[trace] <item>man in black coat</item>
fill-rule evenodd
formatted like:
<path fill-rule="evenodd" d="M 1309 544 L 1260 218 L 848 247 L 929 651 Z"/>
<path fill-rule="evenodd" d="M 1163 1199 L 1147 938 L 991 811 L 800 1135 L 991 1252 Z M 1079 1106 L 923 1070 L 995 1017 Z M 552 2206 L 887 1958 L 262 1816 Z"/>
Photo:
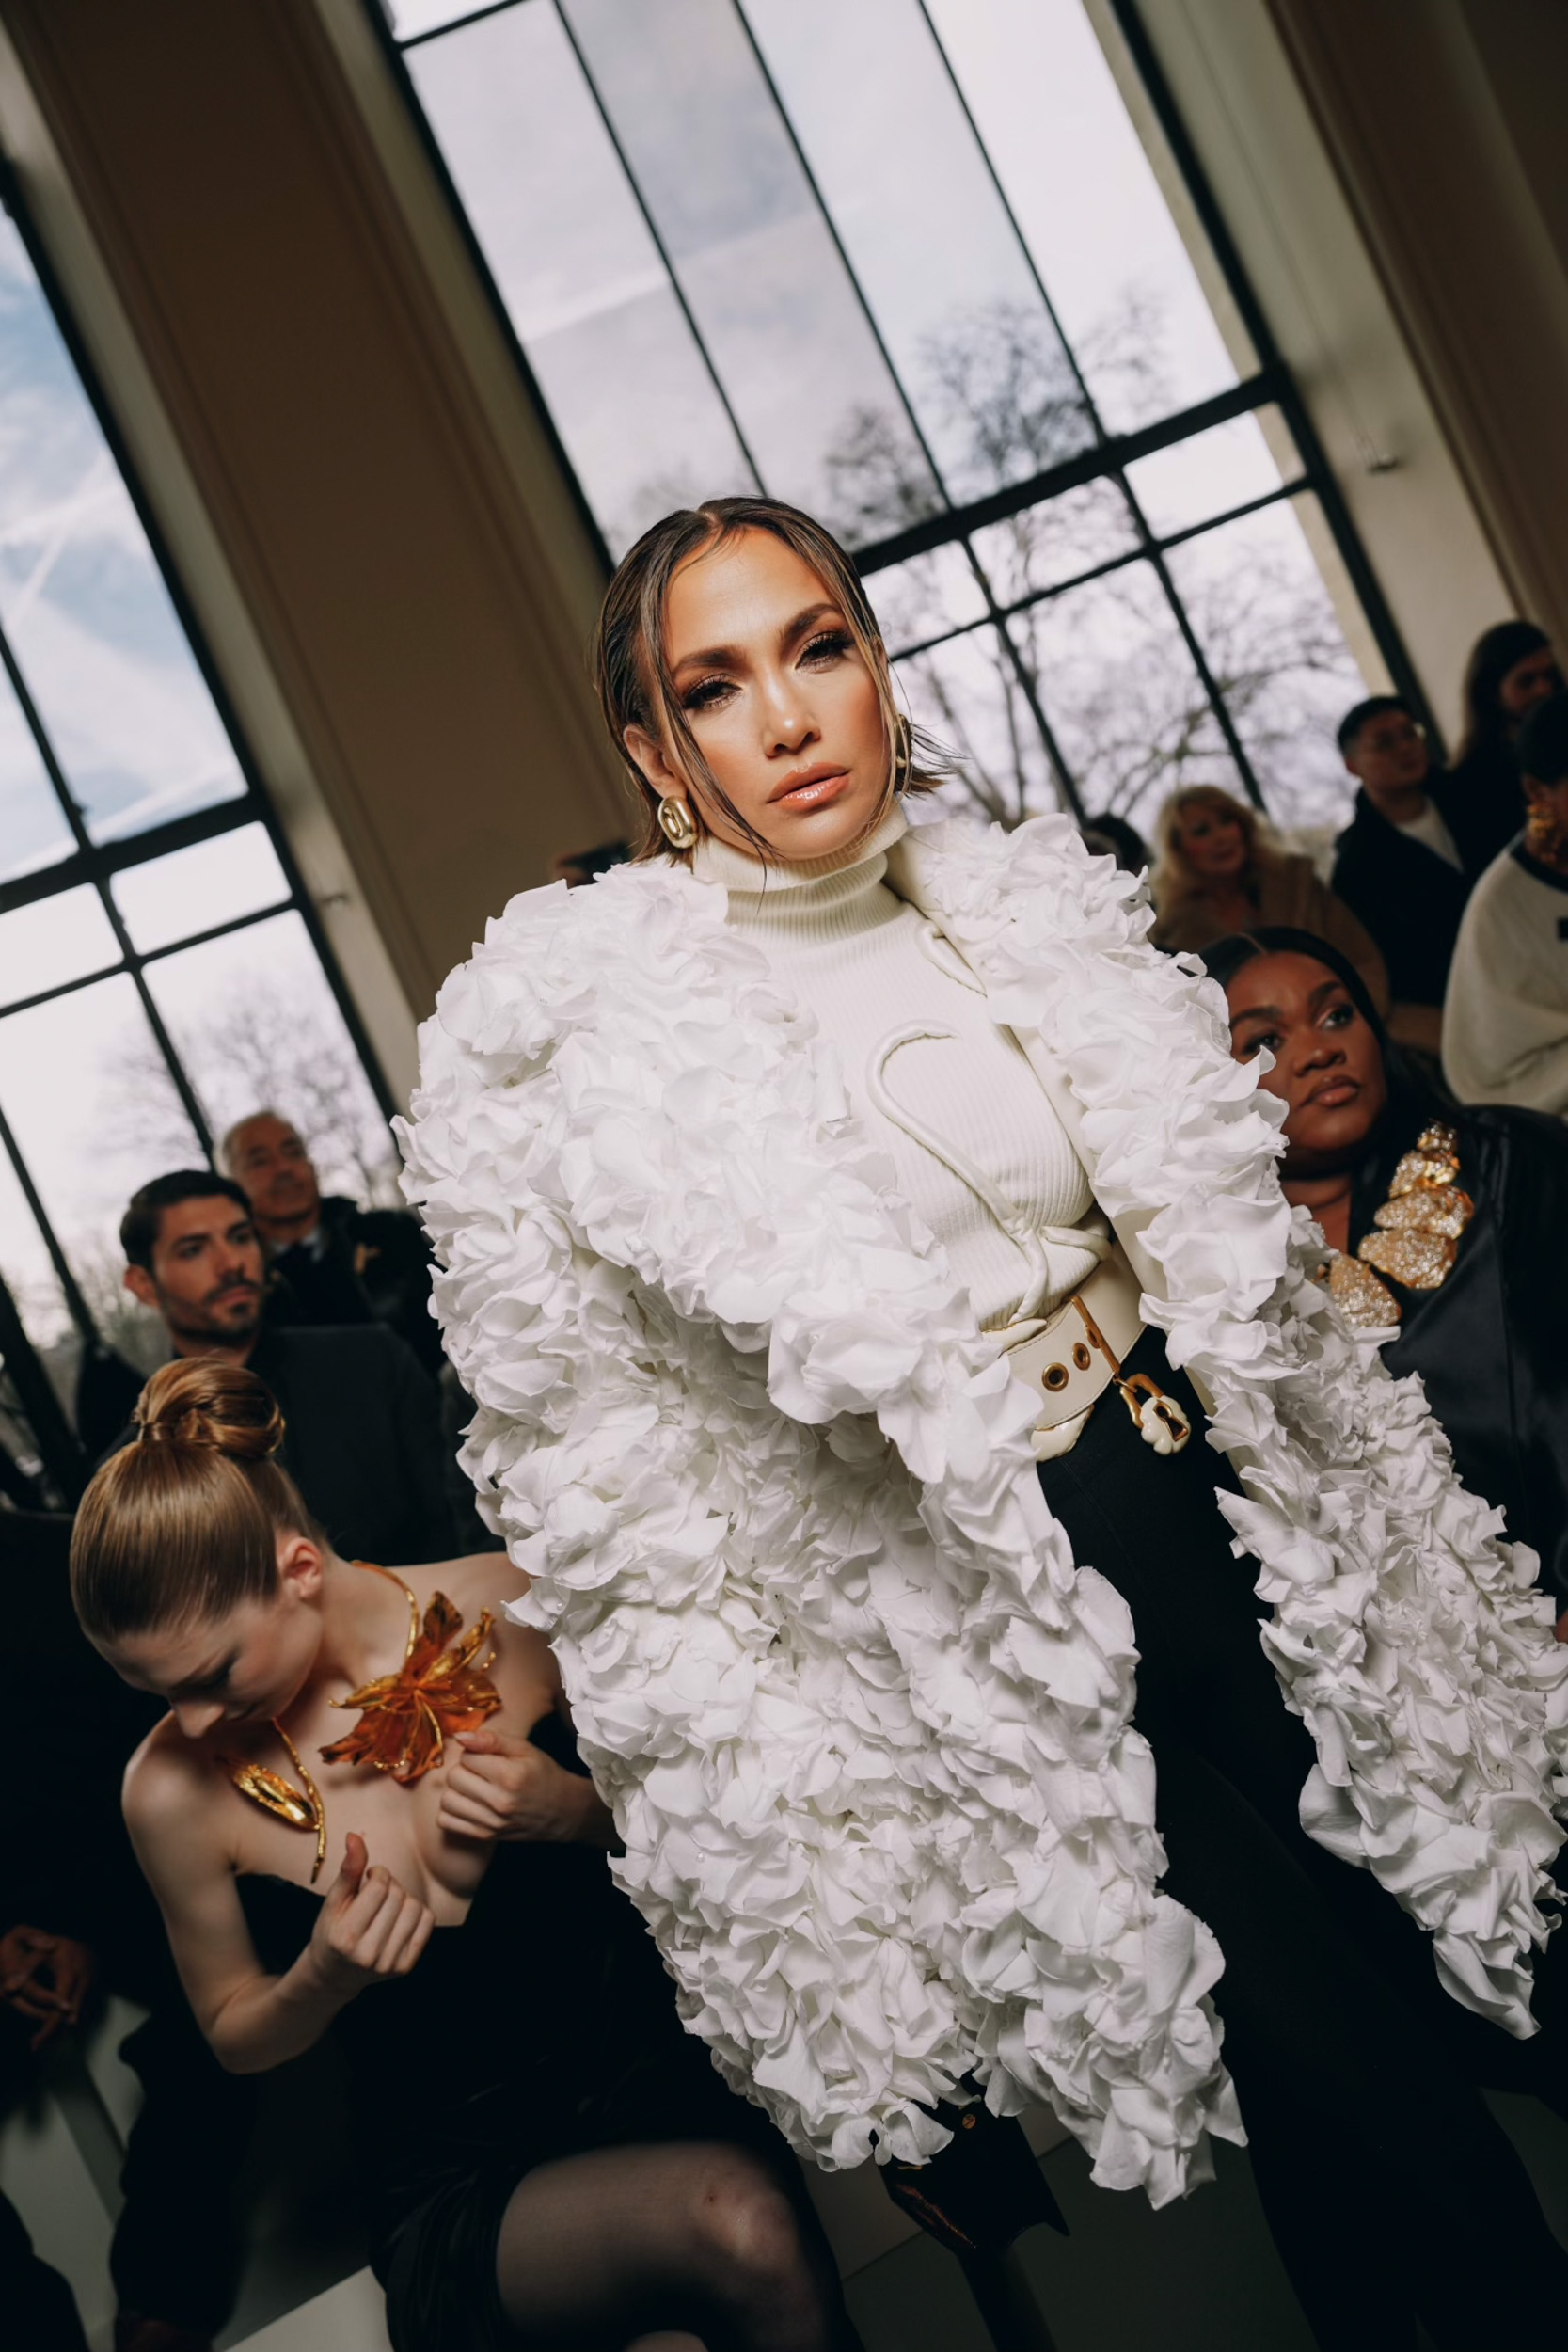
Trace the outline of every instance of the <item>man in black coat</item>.
<path fill-rule="evenodd" d="M 1382 694 L 1357 704 L 1340 723 L 1337 736 L 1347 768 L 1359 783 L 1353 823 L 1338 837 L 1331 888 L 1370 932 L 1387 965 L 1391 998 L 1388 1030 L 1401 1043 L 1434 1057 L 1440 1046 L 1441 1010 L 1460 920 L 1485 853 L 1451 805 L 1447 779 L 1433 768 L 1424 732 L 1402 698 Z"/>
<path fill-rule="evenodd" d="M 261 1109 L 230 1127 L 220 1148 L 221 1166 L 247 1195 L 259 1235 L 279 1282 L 267 1320 L 309 1325 L 352 1325 L 375 1320 L 399 1333 L 433 1378 L 439 1378 L 444 1360 L 439 1329 L 431 1312 L 431 1252 L 419 1220 L 404 1209 L 362 1209 L 351 1198 L 322 1195 L 315 1168 L 297 1128 L 274 1111 Z"/>
<path fill-rule="evenodd" d="M 400 1337 L 380 1324 L 277 1328 L 262 1320 L 267 1270 L 246 1196 L 239 1185 L 206 1169 L 158 1178 L 135 1195 L 121 1223 L 126 1288 L 162 1316 L 175 1355 L 214 1354 L 254 1370 L 274 1392 L 286 1421 L 282 1458 L 310 1509 L 340 1553 L 394 1566 L 451 1556 L 454 1539 L 436 1388 Z"/>

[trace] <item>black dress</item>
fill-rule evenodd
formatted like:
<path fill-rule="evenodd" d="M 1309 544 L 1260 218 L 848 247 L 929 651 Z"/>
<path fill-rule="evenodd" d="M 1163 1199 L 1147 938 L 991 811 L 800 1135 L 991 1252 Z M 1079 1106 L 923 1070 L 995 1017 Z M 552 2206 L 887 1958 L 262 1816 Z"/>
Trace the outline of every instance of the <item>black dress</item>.
<path fill-rule="evenodd" d="M 411 1974 L 365 1992 L 341 2013 L 332 2030 L 347 2059 L 359 2172 L 371 2204 L 371 2262 L 387 2293 L 388 2333 L 397 2352 L 497 2352 L 515 2341 L 499 2303 L 495 2257 L 502 2217 L 518 2181 L 540 2163 L 604 2147 L 709 2139 L 747 2146 L 773 2167 L 795 2198 L 800 2193 L 791 2158 L 763 2114 L 726 2090 L 703 2043 L 681 2027 L 671 1984 L 641 1918 L 612 1883 L 605 1855 L 580 1846 L 499 1844 L 463 1925 L 437 1929 Z M 243 1876 L 237 1886 L 262 1966 L 282 1974 L 309 1942 L 321 1898 L 277 1878 Z M 553 1717 L 533 1734 L 547 1751 L 570 1746 Z"/>
<path fill-rule="evenodd" d="M 1475 1215 L 1460 1239 L 1454 1266 L 1436 1291 L 1409 1291 L 1384 1276 L 1403 1311 L 1398 1335 L 1382 1352 L 1391 1375 L 1420 1374 L 1434 1414 L 1449 1437 L 1463 1484 L 1506 1512 L 1508 1537 L 1527 1542 L 1541 1556 L 1541 1581 L 1560 1614 L 1568 1606 L 1568 1127 L 1555 1118 L 1515 1107 L 1445 1108 L 1396 1090 L 1355 1184 L 1351 1220 L 1351 1249 L 1370 1231 L 1399 1161 L 1430 1119 L 1441 1119 L 1458 1131 L 1459 1185 L 1475 1203 Z"/>

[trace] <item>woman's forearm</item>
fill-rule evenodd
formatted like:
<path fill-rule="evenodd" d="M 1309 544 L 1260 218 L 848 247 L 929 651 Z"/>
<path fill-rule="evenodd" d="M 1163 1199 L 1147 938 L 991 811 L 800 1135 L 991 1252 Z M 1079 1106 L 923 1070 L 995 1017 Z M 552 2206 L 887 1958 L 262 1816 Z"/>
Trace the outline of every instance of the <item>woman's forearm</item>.
<path fill-rule="evenodd" d="M 229 2072 L 241 2074 L 268 2071 L 315 2046 L 354 1995 L 354 1991 L 336 1988 L 327 1980 L 309 1947 L 283 1976 L 258 1978 L 233 1992 L 205 2026 L 206 2036 L 221 2065 Z"/>

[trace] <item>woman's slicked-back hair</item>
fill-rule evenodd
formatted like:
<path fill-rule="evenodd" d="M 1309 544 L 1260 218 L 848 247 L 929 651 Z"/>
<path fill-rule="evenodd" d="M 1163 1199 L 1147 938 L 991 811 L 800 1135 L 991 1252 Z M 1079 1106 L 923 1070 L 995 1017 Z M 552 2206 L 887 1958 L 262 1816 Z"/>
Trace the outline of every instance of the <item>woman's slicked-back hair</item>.
<path fill-rule="evenodd" d="M 666 605 L 673 577 L 686 562 L 751 532 L 766 532 L 790 548 L 816 573 L 843 612 L 851 637 L 876 685 L 888 743 L 889 791 L 931 788 L 952 770 L 946 755 L 897 711 L 888 660 L 873 612 L 850 558 L 823 526 L 793 505 L 759 497 L 727 497 L 673 513 L 650 529 L 622 559 L 604 598 L 594 644 L 596 687 L 604 720 L 637 796 L 644 818 L 643 836 L 633 851 L 637 859 L 676 855 L 657 825 L 658 794 L 642 774 L 624 742 L 626 728 L 638 726 L 662 744 L 691 787 L 699 834 L 705 833 L 705 803 L 717 809 L 764 860 L 775 855 L 721 788 L 699 748 L 671 676 L 665 640 Z"/>
<path fill-rule="evenodd" d="M 136 1409 L 137 1438 L 98 1470 L 78 1510 L 71 1550 L 71 1594 L 82 1628 L 95 1641 L 222 1616 L 245 1599 L 267 1599 L 277 1588 L 277 1537 L 288 1532 L 325 1541 L 287 1472 L 274 1457 L 284 1435 L 282 1418 L 269 1390 L 251 1372 L 207 1356 L 166 1364 L 146 1384 Z"/>

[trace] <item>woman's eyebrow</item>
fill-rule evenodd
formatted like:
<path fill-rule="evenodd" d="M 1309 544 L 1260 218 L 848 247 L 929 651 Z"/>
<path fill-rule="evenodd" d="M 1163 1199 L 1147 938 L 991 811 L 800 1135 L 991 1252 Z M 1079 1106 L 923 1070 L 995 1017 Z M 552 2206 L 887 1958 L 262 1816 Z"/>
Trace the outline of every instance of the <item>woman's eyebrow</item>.
<path fill-rule="evenodd" d="M 672 675 L 677 676 L 689 667 L 732 668 L 743 666 L 746 658 L 742 648 L 721 645 L 689 652 L 679 657 L 672 665 Z M 838 606 L 831 599 L 822 599 L 802 610 L 782 627 L 779 632 L 779 644 L 788 644 L 823 615 L 837 612 Z"/>
<path fill-rule="evenodd" d="M 719 646 L 704 649 L 698 649 L 683 655 L 672 664 L 672 675 L 677 675 L 683 671 L 692 666 L 712 667 L 737 667 L 743 659 L 739 649 L 730 646 Z"/>
<path fill-rule="evenodd" d="M 832 599 L 824 598 L 802 610 L 780 631 L 780 644 L 787 644 L 802 633 L 826 614 L 838 612 L 838 606 Z"/>
<path fill-rule="evenodd" d="M 1230 1016 L 1229 1025 L 1233 1031 L 1242 1022 L 1253 1018 L 1266 1018 L 1276 1022 L 1283 1018 L 1279 1009 L 1269 1005 L 1256 1005 L 1243 1008 Z"/>

